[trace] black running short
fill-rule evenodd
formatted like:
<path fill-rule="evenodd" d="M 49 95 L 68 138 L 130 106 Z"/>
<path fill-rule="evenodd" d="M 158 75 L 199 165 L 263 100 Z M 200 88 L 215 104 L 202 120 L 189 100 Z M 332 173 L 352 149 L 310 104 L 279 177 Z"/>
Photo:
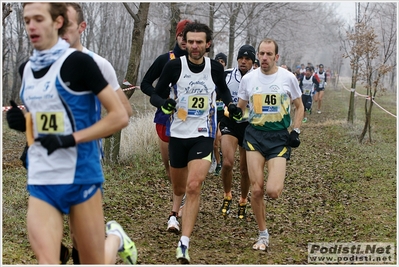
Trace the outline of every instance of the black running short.
<path fill-rule="evenodd" d="M 170 166 L 176 168 L 181 168 L 186 167 L 189 161 L 196 159 L 203 159 L 211 161 L 212 160 L 211 155 L 212 155 L 214 139 L 210 137 L 204 137 L 202 136 L 200 137 L 183 139 L 179 138 L 170 137 L 169 144 L 169 150 Z"/>
<path fill-rule="evenodd" d="M 277 157 L 283 157 L 289 160 L 291 152 L 291 147 L 287 145 L 289 140 L 289 134 L 287 130 L 273 131 L 264 131 L 258 130 L 254 128 L 251 125 L 246 128 L 244 141 L 243 146 L 247 151 L 257 151 L 262 154 L 265 159 L 268 160 Z"/>
<path fill-rule="evenodd" d="M 304 106 L 304 110 L 307 111 L 307 110 L 311 110 L 312 104 L 312 96 L 310 95 L 306 95 L 302 94 L 302 102 Z"/>
<path fill-rule="evenodd" d="M 221 135 L 231 135 L 237 138 L 239 146 L 241 146 L 242 148 L 245 133 L 245 129 L 246 129 L 249 123 L 247 122 L 236 123 L 236 122 L 225 116 L 221 119 L 220 123 L 219 128 L 221 132 Z"/>

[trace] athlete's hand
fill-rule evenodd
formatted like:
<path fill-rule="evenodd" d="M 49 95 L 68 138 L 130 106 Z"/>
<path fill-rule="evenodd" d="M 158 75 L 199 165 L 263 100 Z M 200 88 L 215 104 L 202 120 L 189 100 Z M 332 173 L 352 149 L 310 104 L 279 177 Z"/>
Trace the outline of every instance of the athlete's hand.
<path fill-rule="evenodd" d="M 39 137 L 34 140 L 36 141 L 40 141 L 41 145 L 47 149 L 48 151 L 48 155 L 52 154 L 54 151 L 60 148 L 66 148 L 71 147 L 76 145 L 76 142 L 72 134 L 68 135 L 57 135 L 51 134 L 43 137 Z"/>
<path fill-rule="evenodd" d="M 230 104 L 228 107 L 229 115 L 230 119 L 232 119 L 236 121 L 238 121 L 242 120 L 242 112 L 241 108 L 238 107 L 234 104 Z"/>
<path fill-rule="evenodd" d="M 170 99 L 166 99 L 164 103 L 161 107 L 162 112 L 166 114 L 171 114 L 175 109 L 176 105 L 176 101 L 174 99 L 168 98 Z"/>
<path fill-rule="evenodd" d="M 25 117 L 22 111 L 13 100 L 10 100 L 10 105 L 11 103 L 12 108 L 7 111 L 6 116 L 7 121 L 10 129 L 19 130 L 17 131 L 25 132 L 26 130 L 26 122 Z"/>
<path fill-rule="evenodd" d="M 299 134 L 295 131 L 293 129 L 290 133 L 289 138 L 289 146 L 293 147 L 294 148 L 298 147 L 300 144 Z"/>

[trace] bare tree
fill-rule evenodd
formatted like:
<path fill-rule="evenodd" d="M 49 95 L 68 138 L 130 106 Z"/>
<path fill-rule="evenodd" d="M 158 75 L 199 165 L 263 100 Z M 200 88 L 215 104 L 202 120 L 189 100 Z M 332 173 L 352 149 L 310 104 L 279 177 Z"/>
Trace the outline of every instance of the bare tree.
<path fill-rule="evenodd" d="M 131 42 L 131 47 L 127 71 L 126 76 L 126 80 L 131 81 L 134 85 L 137 84 L 140 64 L 140 57 L 142 49 L 144 37 L 145 29 L 147 25 L 147 21 L 150 3 L 140 2 L 137 13 L 133 12 L 128 3 L 123 3 L 126 9 L 131 16 L 134 21 L 133 25 L 134 24 Z M 108 162 L 117 162 L 119 154 L 120 148 L 121 135 L 121 131 L 116 133 L 110 138 L 104 140 L 106 140 L 104 144 L 105 160 Z M 134 94 L 134 90 L 125 91 L 125 95 L 126 95 L 128 99 Z"/>
<path fill-rule="evenodd" d="M 2 18 L 3 24 L 4 26 L 5 18 L 9 16 L 12 11 L 11 4 L 9 3 L 2 3 L 3 19 Z"/>
<path fill-rule="evenodd" d="M 356 85 L 358 77 L 359 65 L 360 56 L 363 51 L 355 48 L 358 48 L 358 43 L 361 39 L 355 37 L 359 34 L 358 33 L 360 24 L 362 19 L 360 12 L 360 3 L 357 3 L 356 8 L 356 24 L 354 28 L 354 33 L 347 31 L 347 37 L 351 37 L 343 41 L 344 45 L 345 53 L 344 58 L 350 58 L 352 74 L 351 85 L 351 90 L 349 102 L 349 107 L 347 121 L 353 124 L 354 112 L 354 107 L 355 95 Z M 348 45 L 351 50 L 348 53 Z"/>
<path fill-rule="evenodd" d="M 171 26 L 169 32 L 169 49 L 172 50 L 174 49 L 176 37 L 175 39 L 175 30 L 179 21 L 183 18 L 181 18 L 181 13 L 179 7 L 179 3 L 170 3 L 170 9 L 171 13 L 170 20 L 170 24 Z"/>
<path fill-rule="evenodd" d="M 209 26 L 212 31 L 214 31 L 214 17 L 215 7 L 215 3 L 209 3 Z M 211 45 L 210 50 L 208 54 L 208 55 L 210 58 L 214 58 L 214 45 Z"/>
<path fill-rule="evenodd" d="M 381 52 L 382 62 L 391 66 L 394 70 L 397 66 L 397 25 L 397 3 L 386 3 L 382 4 L 378 3 L 376 5 L 376 19 L 379 25 L 379 29 L 381 46 L 380 45 Z M 397 71 L 391 71 L 385 76 L 389 76 L 386 82 L 382 81 L 385 87 L 389 90 L 395 90 L 396 88 L 395 82 Z"/>
<path fill-rule="evenodd" d="M 9 60 L 9 59 L 11 52 L 9 40 L 6 35 L 6 30 L 5 32 L 6 26 L 6 22 L 5 18 L 9 16 L 10 15 L 12 11 L 11 4 L 9 3 L 2 3 L 3 13 L 3 20 L 2 43 L 3 41 L 2 54 L 3 70 L 2 74 L 3 96 L 3 105 L 4 103 L 4 88 L 8 88 L 10 72 L 9 67 L 10 69 L 10 64 L 11 60 Z M 9 98 L 7 95 L 7 99 Z"/>
<path fill-rule="evenodd" d="M 351 66 L 355 74 L 354 80 L 360 80 L 367 90 L 367 97 L 365 101 L 365 114 L 366 118 L 363 130 L 359 137 L 359 142 L 363 142 L 365 136 L 368 132 L 368 141 L 372 143 L 371 132 L 371 117 L 373 105 L 375 99 L 378 91 L 385 90 L 382 81 L 384 76 L 392 71 L 394 66 L 389 64 L 391 58 L 394 53 L 392 49 L 396 47 L 396 30 L 389 29 L 386 22 L 383 26 L 385 30 L 379 31 L 380 35 L 377 34 L 373 26 L 376 21 L 372 19 L 377 17 L 380 22 L 381 18 L 375 6 L 366 5 L 363 11 L 364 16 L 361 22 L 356 24 L 356 30 L 347 34 L 349 41 L 353 44 L 350 48 L 349 53 L 345 56 L 351 58 Z M 396 23 L 394 24 L 388 24 L 392 27 L 396 28 Z"/>
<path fill-rule="evenodd" d="M 21 3 L 12 3 L 9 7 L 10 9 L 16 11 L 6 19 L 4 27 L 8 27 L 9 31 L 4 28 L 3 35 L 3 97 L 7 98 L 2 100 L 7 102 L 11 99 L 15 100 L 19 103 L 19 91 L 21 84 L 20 76 L 18 71 L 21 64 L 28 59 L 30 52 L 30 45 L 25 30 L 25 24 L 23 19 L 20 15 L 22 12 L 22 7 Z"/>
<path fill-rule="evenodd" d="M 248 42 L 255 47 L 263 37 L 270 37 L 277 40 L 279 44 L 280 62 L 294 66 L 305 61 L 312 62 L 323 60 L 324 65 L 334 64 L 340 67 L 339 60 L 335 59 L 341 45 L 337 36 L 340 24 L 334 3 L 314 2 L 301 3 L 281 2 L 242 2 L 238 3 L 218 2 L 211 3 L 179 2 L 175 3 L 161 2 L 151 3 L 147 22 L 146 33 L 143 38 L 144 47 L 140 55 L 136 60 L 140 60 L 137 79 L 132 80 L 126 76 L 129 62 L 133 35 L 133 25 L 130 15 L 123 4 L 110 2 L 81 2 L 87 27 L 82 36 L 82 44 L 89 49 L 107 58 L 115 68 L 118 78 L 121 82 L 126 79 L 133 84 L 141 79 L 145 72 L 158 55 L 173 47 L 175 36 L 175 27 L 180 19 L 198 20 L 213 27 L 214 39 L 209 56 L 213 57 L 214 53 L 223 52 L 230 57 L 228 63 L 230 67 L 236 62 L 235 57 L 240 46 Z M 13 12 L 5 18 L 3 26 L 3 99 L 9 98 L 18 55 L 26 60 L 31 50 L 26 33 L 18 30 L 14 5 L 21 3 L 11 3 Z M 395 8 L 388 9 L 383 3 L 379 8 L 376 3 L 373 8 L 381 11 L 381 26 L 384 18 L 386 24 L 396 23 L 396 19 L 388 19 Z M 130 2 L 129 6 L 134 14 L 139 9 L 139 3 Z M 24 36 L 22 40 L 23 48 L 18 52 L 18 40 L 20 33 Z M 392 84 L 397 76 L 393 73 L 384 80 Z M 396 64 L 395 53 L 389 60 L 391 65 Z M 118 19 L 112 19 L 114 14 L 118 14 Z M 17 81 L 16 89 L 20 86 Z M 389 5 L 396 6 L 396 2 Z"/>
<path fill-rule="evenodd" d="M 230 3 L 226 3 L 231 15 L 229 22 L 229 51 L 227 57 L 228 55 L 228 66 L 226 67 L 231 68 L 232 66 L 234 49 L 235 39 L 235 34 L 237 17 L 241 7 L 242 3 L 237 2 L 234 2 Z"/>

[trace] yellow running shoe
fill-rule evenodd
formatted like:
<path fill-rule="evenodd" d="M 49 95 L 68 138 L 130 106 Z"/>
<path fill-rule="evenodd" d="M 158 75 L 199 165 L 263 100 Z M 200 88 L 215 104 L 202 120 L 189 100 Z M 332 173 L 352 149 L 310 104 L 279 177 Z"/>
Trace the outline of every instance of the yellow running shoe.
<path fill-rule="evenodd" d="M 106 231 L 107 235 L 110 234 L 115 231 L 119 232 L 122 237 L 123 241 L 123 247 L 118 251 L 119 257 L 123 260 L 125 264 L 136 264 L 137 260 L 137 250 L 135 244 L 127 235 L 123 229 L 120 224 L 115 221 L 109 221 L 106 225 Z"/>

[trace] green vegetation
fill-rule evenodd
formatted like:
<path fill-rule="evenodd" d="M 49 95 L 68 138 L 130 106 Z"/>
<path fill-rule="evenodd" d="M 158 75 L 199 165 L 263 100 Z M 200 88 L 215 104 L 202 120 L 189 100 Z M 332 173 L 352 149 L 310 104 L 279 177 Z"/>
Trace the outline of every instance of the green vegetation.
<path fill-rule="evenodd" d="M 349 93 L 343 89 L 335 90 L 328 88 L 322 106 L 322 114 L 313 113 L 301 128 L 301 145 L 293 151 L 291 159 L 287 165 L 287 176 L 282 196 L 274 201 L 265 196 L 267 221 L 271 245 L 269 252 L 252 251 L 252 245 L 257 235 L 257 228 L 252 209 L 248 210 L 247 221 L 240 221 L 233 216 L 237 211 L 239 185 L 238 160 L 234 172 L 232 215 L 226 219 L 219 215 L 218 210 L 222 202 L 223 192 L 221 178 L 209 174 L 202 194 L 200 211 L 190 244 L 190 256 L 193 264 L 251 264 L 307 264 L 307 242 L 392 242 L 396 243 L 397 224 L 396 219 L 396 168 L 396 119 L 374 105 L 372 116 L 372 143 L 359 144 L 357 138 L 364 123 L 364 99 L 357 96 L 354 125 L 346 123 Z M 142 155 L 138 153 L 123 160 L 121 164 L 103 167 L 106 178 L 104 186 L 104 204 L 105 220 L 117 220 L 136 243 L 139 255 L 138 264 L 176 264 L 175 251 L 179 236 L 165 231 L 167 219 L 172 205 L 170 183 L 166 177 L 156 143 L 152 142 Z M 24 145 L 24 135 L 8 129 L 7 123 L 3 121 L 3 264 L 37 264 L 27 238 L 26 223 L 27 198 L 25 170 L 18 161 Z M 396 94 L 385 92 L 376 97 L 376 102 L 396 115 Z M 131 100 L 135 110 L 142 110 L 143 98 L 141 91 L 136 91 Z M 66 220 L 64 243 L 71 247 Z M 147 131 L 156 131 L 150 126 Z"/>

